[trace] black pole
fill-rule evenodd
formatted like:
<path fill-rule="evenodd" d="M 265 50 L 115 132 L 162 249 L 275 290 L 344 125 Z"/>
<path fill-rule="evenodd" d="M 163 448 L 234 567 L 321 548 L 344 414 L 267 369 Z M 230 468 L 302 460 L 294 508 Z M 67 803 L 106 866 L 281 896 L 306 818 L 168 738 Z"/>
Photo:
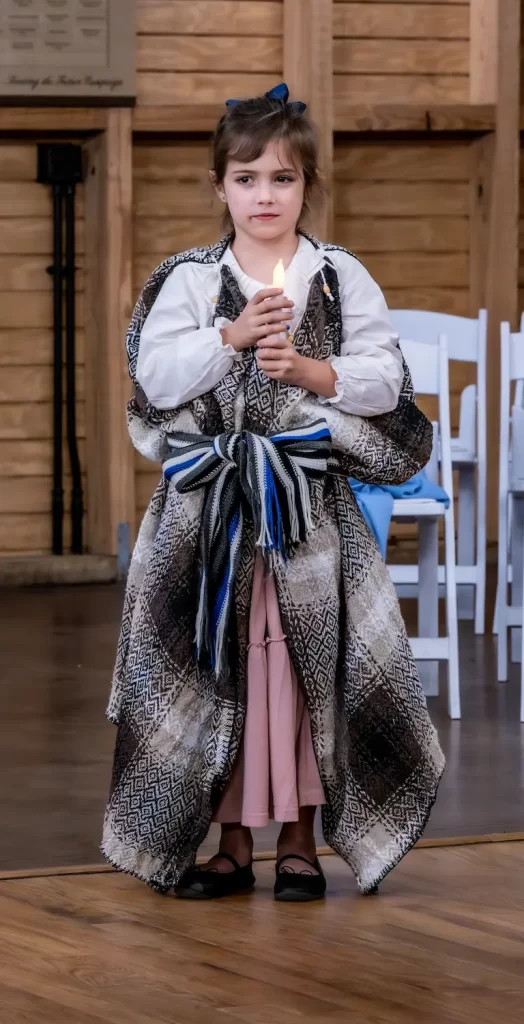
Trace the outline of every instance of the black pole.
<path fill-rule="evenodd" d="M 62 185 L 53 183 L 53 265 L 51 269 L 53 278 L 53 311 L 54 315 L 53 330 L 53 475 L 52 502 L 52 553 L 59 555 L 63 554 L 63 513 L 64 509 L 63 490 L 62 425 L 63 388 L 62 383 L 62 331 L 63 327 L 62 302 Z"/>
<path fill-rule="evenodd" d="M 63 432 L 63 301 L 65 284 L 66 370 L 67 392 L 66 422 L 68 446 L 72 477 L 72 552 L 82 553 L 82 497 L 81 474 L 76 437 L 75 321 L 75 229 L 74 218 L 75 184 L 83 180 L 82 150 L 79 145 L 59 143 L 39 143 L 37 149 L 37 182 L 52 186 L 53 204 L 53 265 L 47 269 L 53 278 L 54 343 L 53 350 L 53 479 L 52 502 L 52 549 L 54 554 L 63 555 Z M 66 264 L 64 268 L 64 252 L 63 239 L 64 227 L 63 208 L 65 202 Z"/>
<path fill-rule="evenodd" d="M 67 398 L 66 414 L 68 447 L 72 478 L 71 511 L 72 537 L 71 551 L 76 554 L 82 554 L 82 531 L 83 501 L 81 471 L 76 432 L 76 378 L 75 355 L 75 194 L 75 183 L 68 183 L 65 192 L 66 245 L 65 280 L 66 322 L 66 364 Z"/>

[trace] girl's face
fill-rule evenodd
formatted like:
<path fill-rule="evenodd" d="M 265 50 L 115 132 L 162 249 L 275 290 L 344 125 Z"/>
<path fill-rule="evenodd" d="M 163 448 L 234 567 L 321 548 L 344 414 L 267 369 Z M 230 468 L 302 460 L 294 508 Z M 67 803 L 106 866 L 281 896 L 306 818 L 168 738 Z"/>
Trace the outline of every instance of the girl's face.
<path fill-rule="evenodd" d="M 276 140 L 268 143 L 260 157 L 249 163 L 229 158 L 224 180 L 217 188 L 218 196 L 227 202 L 236 231 L 242 231 L 252 237 L 264 240 L 270 240 L 295 231 L 301 213 L 304 200 L 304 180 L 302 172 L 295 168 L 281 140 Z"/>

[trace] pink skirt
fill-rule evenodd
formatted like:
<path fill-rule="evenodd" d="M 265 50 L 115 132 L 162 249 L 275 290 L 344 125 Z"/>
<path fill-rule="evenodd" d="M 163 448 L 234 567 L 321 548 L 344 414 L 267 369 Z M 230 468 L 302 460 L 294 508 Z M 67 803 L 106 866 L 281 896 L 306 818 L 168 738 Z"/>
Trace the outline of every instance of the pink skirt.
<path fill-rule="evenodd" d="M 212 821 L 222 823 L 240 823 L 249 828 L 266 826 L 271 818 L 279 822 L 298 821 L 300 806 L 316 806 L 326 803 L 312 742 L 310 720 L 305 698 L 296 678 L 282 630 L 274 575 L 265 577 L 261 557 L 256 557 L 250 617 L 247 675 L 247 709 L 242 747 L 230 781 L 223 794 Z"/>

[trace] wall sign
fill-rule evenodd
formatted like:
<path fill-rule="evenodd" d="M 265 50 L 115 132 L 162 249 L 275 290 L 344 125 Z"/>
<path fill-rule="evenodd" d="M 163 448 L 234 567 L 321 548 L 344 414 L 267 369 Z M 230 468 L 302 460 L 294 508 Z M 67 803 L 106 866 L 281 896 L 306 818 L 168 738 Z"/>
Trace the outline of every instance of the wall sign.
<path fill-rule="evenodd" d="M 0 0 L 0 100 L 5 103 L 81 103 L 88 106 L 97 103 L 118 105 L 134 103 L 135 92 L 135 0 Z"/>

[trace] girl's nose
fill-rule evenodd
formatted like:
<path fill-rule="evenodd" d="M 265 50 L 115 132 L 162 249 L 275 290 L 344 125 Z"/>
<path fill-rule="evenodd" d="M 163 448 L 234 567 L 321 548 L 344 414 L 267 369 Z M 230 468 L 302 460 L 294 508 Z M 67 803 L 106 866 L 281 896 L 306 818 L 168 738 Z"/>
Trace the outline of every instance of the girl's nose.
<path fill-rule="evenodd" d="M 270 203 L 274 201 L 273 195 L 273 191 L 272 187 L 270 183 L 261 183 L 259 187 L 258 201 L 264 203 Z"/>

